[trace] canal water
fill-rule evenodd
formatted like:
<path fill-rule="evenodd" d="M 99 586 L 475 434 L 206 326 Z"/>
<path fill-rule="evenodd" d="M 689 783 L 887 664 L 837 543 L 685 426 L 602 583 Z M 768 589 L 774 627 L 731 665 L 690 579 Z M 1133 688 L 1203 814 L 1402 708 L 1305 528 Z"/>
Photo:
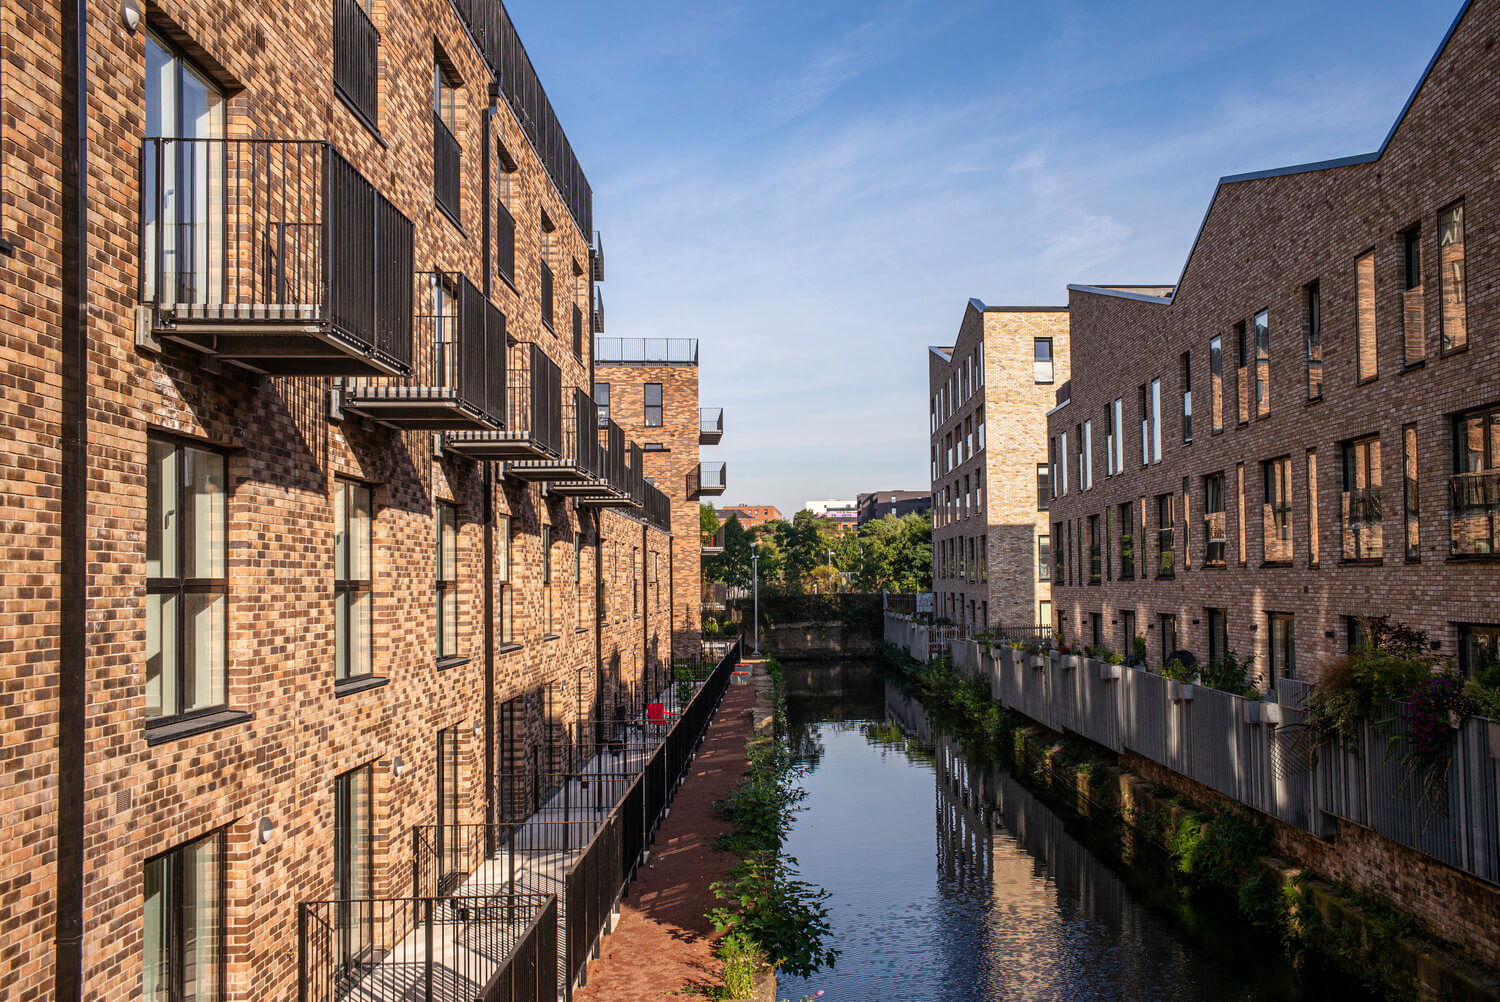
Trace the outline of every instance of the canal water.
<path fill-rule="evenodd" d="M 786 845 L 806 879 L 827 888 L 834 943 L 842 952 L 836 967 L 806 980 L 782 977 L 779 997 L 795 1001 L 823 989 L 822 1002 L 963 1002 L 969 1000 L 1116 1000 L 1131 1002 L 1370 999 L 1347 979 L 1310 960 L 1294 968 L 1275 933 L 1245 924 L 1231 901 L 1182 896 L 1169 880 L 1170 860 L 1150 846 L 1125 845 L 1121 831 L 1066 821 L 997 765 L 974 761 L 951 739 L 931 733 L 920 707 L 885 681 L 874 664 L 787 666 L 789 737 L 810 770 L 801 778 L 808 795 Z"/>

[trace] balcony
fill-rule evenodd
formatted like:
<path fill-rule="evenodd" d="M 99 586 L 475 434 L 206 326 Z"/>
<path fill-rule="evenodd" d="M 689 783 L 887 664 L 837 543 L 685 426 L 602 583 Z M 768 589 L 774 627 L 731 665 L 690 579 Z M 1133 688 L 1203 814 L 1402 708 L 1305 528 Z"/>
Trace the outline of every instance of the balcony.
<path fill-rule="evenodd" d="M 644 513 L 647 523 L 664 532 L 671 532 L 671 502 L 669 497 L 652 482 L 646 481 L 644 485 Z"/>
<path fill-rule="evenodd" d="M 502 427 L 505 413 L 506 339 L 504 316 L 465 277 L 435 271 L 417 276 L 417 329 L 423 348 L 413 374 L 393 379 L 363 378 L 349 381 L 343 389 L 342 409 L 402 429 L 450 431 L 493 431 Z"/>
<path fill-rule="evenodd" d="M 594 335 L 604 331 L 604 306 L 601 291 L 596 288 L 593 295 L 593 305 L 591 319 L 591 328 Z"/>
<path fill-rule="evenodd" d="M 715 533 L 702 535 L 701 540 L 701 555 L 706 557 L 720 555 L 724 552 L 724 530 L 722 525 Z"/>
<path fill-rule="evenodd" d="M 505 476 L 529 482 L 548 482 L 557 493 L 588 493 L 604 474 L 604 457 L 597 438 L 597 409 L 592 399 L 582 389 L 573 388 L 571 397 L 562 400 L 559 426 L 561 430 L 560 446 L 555 455 L 509 462 L 505 465 Z"/>
<path fill-rule="evenodd" d="M 699 439 L 700 445 L 716 445 L 721 441 L 723 430 L 723 408 L 704 408 L 699 411 Z"/>
<path fill-rule="evenodd" d="M 380 35 L 361 2 L 357 0 L 334 0 L 334 80 L 339 93 L 373 126 L 378 120 L 378 53 Z"/>
<path fill-rule="evenodd" d="M 511 346 L 506 388 L 506 404 L 503 428 L 498 431 L 461 431 L 448 435 L 446 446 L 454 452 L 476 459 L 512 461 L 529 460 L 556 460 L 562 455 L 564 434 L 562 393 L 560 369 L 537 344 L 519 343 Z"/>
<path fill-rule="evenodd" d="M 698 365 L 698 343 L 696 339 L 681 339 L 601 338 L 595 337 L 595 363 L 607 364 L 673 365 Z M 596 325 L 596 331 L 603 328 Z"/>
<path fill-rule="evenodd" d="M 574 493 L 576 504 L 586 506 L 642 509 L 645 503 L 643 465 L 643 453 L 639 445 L 632 442 L 627 446 L 623 429 L 611 420 L 605 430 L 605 441 L 603 447 L 603 479 L 576 490 L 563 492 Z"/>
<path fill-rule="evenodd" d="M 595 242 L 590 255 L 591 279 L 595 282 L 601 282 L 605 280 L 605 265 L 601 234 L 595 233 Z"/>
<path fill-rule="evenodd" d="M 270 375 L 337 376 L 402 375 L 412 366 L 413 226 L 406 218 L 326 142 L 148 139 L 142 145 L 140 292 L 153 336 L 187 346 L 212 358 Z"/>
<path fill-rule="evenodd" d="M 1450 555 L 1457 557 L 1493 556 L 1500 552 L 1500 471 L 1481 472 L 1460 474 L 1450 478 Z"/>
<path fill-rule="evenodd" d="M 687 480 L 687 492 L 689 500 L 696 500 L 704 496 L 718 496 L 725 492 L 727 484 L 726 480 L 727 466 L 723 461 L 716 463 L 703 463 L 689 472 Z"/>
<path fill-rule="evenodd" d="M 457 223 L 460 219 L 460 170 L 461 150 L 459 142 L 437 112 L 432 111 L 433 147 L 434 195 L 438 205 Z"/>
<path fill-rule="evenodd" d="M 1383 556 L 1382 514 L 1380 487 L 1374 487 L 1361 490 L 1342 492 L 1340 506 L 1341 516 L 1342 560 L 1349 561 L 1378 560 Z"/>

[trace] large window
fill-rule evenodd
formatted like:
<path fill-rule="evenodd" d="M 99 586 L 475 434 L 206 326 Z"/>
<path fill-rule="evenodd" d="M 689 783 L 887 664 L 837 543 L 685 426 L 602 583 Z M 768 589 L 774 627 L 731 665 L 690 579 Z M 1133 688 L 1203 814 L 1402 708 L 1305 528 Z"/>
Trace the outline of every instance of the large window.
<path fill-rule="evenodd" d="M 1208 658 L 1210 663 L 1223 657 L 1228 650 L 1227 619 L 1227 612 L 1222 609 L 1210 608 L 1206 610 L 1207 617 Z"/>
<path fill-rule="evenodd" d="M 1294 618 L 1292 614 L 1271 612 L 1267 614 L 1268 630 L 1268 666 L 1271 679 L 1286 678 L 1291 679 L 1296 677 Z"/>
<path fill-rule="evenodd" d="M 1175 614 L 1159 614 L 1158 621 L 1161 657 L 1160 664 L 1164 665 L 1173 659 L 1173 655 L 1179 650 L 1177 639 L 1177 624 Z"/>
<path fill-rule="evenodd" d="M 143 259 L 154 264 L 144 269 L 146 298 L 181 304 L 217 303 L 222 294 L 224 151 L 222 144 L 207 141 L 224 137 L 224 97 L 218 87 L 166 40 L 148 31 L 145 37 L 145 109 L 144 136 L 149 140 L 179 140 L 147 143 L 142 167 L 144 219 Z"/>
<path fill-rule="evenodd" d="M 1191 443 L 1193 439 L 1193 417 L 1191 379 L 1191 354 L 1185 351 L 1180 358 L 1181 411 L 1182 419 L 1182 427 L 1181 431 L 1183 444 Z"/>
<path fill-rule="evenodd" d="M 1269 415 L 1270 405 L 1270 364 L 1268 311 L 1262 310 L 1254 316 L 1255 376 L 1255 398 L 1257 419 Z"/>
<path fill-rule="evenodd" d="M 455 221 L 460 218 L 460 145 L 458 139 L 458 106 L 459 78 L 440 55 L 434 58 L 433 89 L 433 150 L 434 194 L 437 204 Z"/>
<path fill-rule="evenodd" d="M 1054 530 L 1049 540 L 1050 550 L 1053 562 L 1053 569 L 1051 578 L 1055 583 L 1062 584 L 1065 580 L 1065 572 L 1066 558 L 1064 546 L 1065 539 L 1063 522 L 1054 523 Z"/>
<path fill-rule="evenodd" d="M 380 37 L 373 20 L 373 0 L 334 0 L 334 80 L 338 91 L 357 111 L 371 128 L 376 128 L 378 109 L 378 51 Z"/>
<path fill-rule="evenodd" d="M 1053 340 L 1049 339 L 1035 339 L 1034 344 L 1034 379 L 1037 384 L 1051 384 L 1054 380 Z"/>
<path fill-rule="evenodd" d="M 336 619 L 336 654 L 335 677 L 339 681 L 373 674 L 372 648 L 371 491 L 367 486 L 341 480 L 336 482 L 334 490 L 334 543 Z"/>
<path fill-rule="evenodd" d="M 1223 431 L 1223 369 L 1222 342 L 1220 337 L 1216 336 L 1209 341 L 1211 426 L 1211 434 L 1217 434 Z"/>
<path fill-rule="evenodd" d="M 644 422 L 646 427 L 661 427 L 663 423 L 663 403 L 662 384 L 654 383 L 646 383 L 644 387 Z"/>
<path fill-rule="evenodd" d="M 142 1002 L 217 1002 L 223 995 L 222 947 L 224 926 L 224 835 L 216 832 L 146 862 L 144 870 L 144 933 L 142 943 Z"/>
<path fill-rule="evenodd" d="M 1322 397 L 1323 379 L 1321 311 L 1320 286 L 1317 281 L 1305 287 L 1304 293 L 1306 388 L 1307 400 L 1317 400 Z"/>
<path fill-rule="evenodd" d="M 446 502 L 437 502 L 435 523 L 436 541 L 437 657 L 441 659 L 457 656 L 459 639 L 458 634 L 459 615 L 458 596 L 458 526 L 456 505 Z"/>
<path fill-rule="evenodd" d="M 1135 556 L 1136 548 L 1135 516 L 1132 504 L 1128 502 L 1119 504 L 1120 545 L 1120 566 L 1119 579 L 1134 580 L 1136 560 Z"/>
<path fill-rule="evenodd" d="M 1378 376 L 1378 362 L 1376 336 L 1376 299 L 1375 256 L 1372 250 L 1360 256 L 1355 262 L 1356 284 L 1357 378 L 1360 383 Z"/>
<path fill-rule="evenodd" d="M 437 735 L 437 788 L 436 792 L 438 856 L 445 876 L 458 873 L 460 868 L 462 843 L 460 824 L 461 784 L 459 745 L 460 730 L 458 726 L 441 729 Z"/>
<path fill-rule="evenodd" d="M 1056 469 L 1058 475 L 1057 486 L 1057 496 L 1065 496 L 1068 491 L 1068 436 L 1066 432 L 1062 432 L 1059 437 L 1059 450 L 1057 458 Z"/>
<path fill-rule="evenodd" d="M 1373 435 L 1344 443 L 1342 453 L 1343 490 L 1341 504 L 1342 558 L 1348 560 L 1379 559 L 1382 555 L 1381 493 L 1381 451 L 1379 435 Z"/>
<path fill-rule="evenodd" d="M 1405 277 L 1402 294 L 1403 352 L 1403 364 L 1408 367 L 1422 363 L 1425 358 L 1425 316 L 1421 269 L 1421 230 L 1419 226 L 1414 226 L 1403 233 L 1403 258 Z"/>
<path fill-rule="evenodd" d="M 157 722 L 224 707 L 227 703 L 227 473 L 224 455 L 180 440 L 150 434 L 147 441 L 147 540 L 146 714 Z"/>
<path fill-rule="evenodd" d="M 610 384 L 606 382 L 595 382 L 594 387 L 594 401 L 597 407 L 599 427 L 606 427 L 611 418 L 610 409 Z"/>
<path fill-rule="evenodd" d="M 1137 635 L 1137 625 L 1136 614 L 1134 610 L 1119 610 L 1119 617 L 1121 642 L 1126 665 L 1135 665 L 1137 661 L 1135 639 Z"/>
<path fill-rule="evenodd" d="M 1036 468 L 1037 484 L 1037 511 L 1047 511 L 1050 506 L 1050 499 L 1051 491 L 1049 469 L 1048 465 L 1039 463 Z"/>
<path fill-rule="evenodd" d="M 1163 494 L 1156 497 L 1157 509 L 1158 563 L 1156 573 L 1157 577 L 1175 577 L 1174 514 L 1174 494 Z"/>
<path fill-rule="evenodd" d="M 1292 558 L 1292 530 L 1290 476 L 1290 461 L 1288 457 L 1281 457 L 1262 464 L 1264 492 L 1263 519 L 1263 562 L 1274 564 L 1289 563 Z"/>
<path fill-rule="evenodd" d="M 1224 502 L 1224 479 L 1222 474 L 1212 474 L 1204 477 L 1204 516 L 1205 566 L 1222 567 L 1226 565 L 1227 529 Z"/>
<path fill-rule="evenodd" d="M 335 881 L 334 896 L 339 902 L 361 902 L 373 898 L 373 769 L 366 765 L 337 776 L 335 780 L 335 833 L 334 856 Z M 358 959 L 373 945 L 372 912 L 366 904 L 343 905 L 338 916 L 337 949 L 341 960 L 347 964 Z"/>
<path fill-rule="evenodd" d="M 1450 553 L 1455 556 L 1474 556 L 1500 553 L 1500 406 L 1461 415 L 1454 420 L 1455 474 L 1451 482 Z"/>
<path fill-rule="evenodd" d="M 494 243 L 497 269 L 513 286 L 515 282 L 516 225 L 514 210 L 518 197 L 518 166 L 503 145 L 497 142 L 498 180 L 496 196 L 496 222 L 494 236 Z"/>
<path fill-rule="evenodd" d="M 1464 203 L 1460 201 L 1442 210 L 1438 217 L 1439 247 L 1439 264 L 1441 275 L 1442 352 L 1447 352 L 1464 347 L 1467 342 L 1466 311 L 1466 288 L 1464 242 L 1465 238 Z"/>

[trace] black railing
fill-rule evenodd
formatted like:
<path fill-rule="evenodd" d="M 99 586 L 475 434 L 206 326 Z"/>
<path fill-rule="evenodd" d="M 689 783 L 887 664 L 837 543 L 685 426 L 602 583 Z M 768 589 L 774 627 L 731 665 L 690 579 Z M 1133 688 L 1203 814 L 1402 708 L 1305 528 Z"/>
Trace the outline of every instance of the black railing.
<path fill-rule="evenodd" d="M 540 347 L 532 342 L 513 346 L 513 373 L 510 384 L 510 402 L 507 417 L 506 432 L 515 437 L 529 437 L 543 450 L 555 456 L 562 453 L 562 390 L 560 369 Z"/>
<path fill-rule="evenodd" d="M 670 499 L 652 483 L 646 483 L 644 489 L 644 509 L 647 523 L 665 532 L 671 532 L 671 506 Z"/>
<path fill-rule="evenodd" d="M 706 492 L 721 492 L 727 487 L 727 464 L 723 462 L 717 463 L 701 463 L 688 473 L 688 493 L 690 497 Z"/>
<path fill-rule="evenodd" d="M 378 122 L 378 51 L 380 36 L 361 0 L 334 0 L 334 81 L 342 95 L 373 125 Z"/>
<path fill-rule="evenodd" d="M 576 357 L 582 358 L 584 340 L 583 335 L 583 312 L 576 302 L 572 306 L 572 330 L 573 352 Z"/>
<path fill-rule="evenodd" d="M 605 452 L 598 438 L 599 417 L 597 404 L 589 394 L 581 389 L 575 389 L 572 409 L 571 436 L 574 449 L 573 458 L 576 466 L 598 478 L 605 475 Z"/>
<path fill-rule="evenodd" d="M 1485 556 L 1500 553 L 1500 471 L 1459 474 L 1449 480 L 1450 513 L 1450 554 L 1454 556 Z"/>
<path fill-rule="evenodd" d="M 323 326 L 350 348 L 370 354 L 398 369 L 409 369 L 412 359 L 411 279 L 413 255 L 413 224 L 327 143 L 314 141 L 146 139 L 142 147 L 141 268 L 139 278 L 142 301 L 154 307 L 158 323 L 168 328 L 211 324 Z"/>
<path fill-rule="evenodd" d="M 433 146 L 434 196 L 437 202 L 455 221 L 460 220 L 460 169 L 461 149 L 458 140 L 435 109 L 432 114 Z"/>
<path fill-rule="evenodd" d="M 696 365 L 698 361 L 698 339 L 658 338 L 595 338 L 595 362 L 616 363 L 675 364 Z"/>
<path fill-rule="evenodd" d="M 604 331 L 604 306 L 602 292 L 596 288 L 593 294 L 593 306 L 591 318 L 591 330 L 594 335 Z"/>
<path fill-rule="evenodd" d="M 496 225 L 494 244 L 497 258 L 497 266 L 500 272 L 514 284 L 515 278 L 516 223 L 508 209 L 503 203 L 497 202 Z"/>
<path fill-rule="evenodd" d="M 699 426 L 700 434 L 720 435 L 724 428 L 722 408 L 701 408 L 699 414 Z"/>
<path fill-rule="evenodd" d="M 1383 531 L 1380 487 L 1372 487 L 1360 490 L 1344 492 L 1340 499 L 1340 506 L 1342 537 L 1342 557 L 1346 560 L 1380 559 L 1383 555 Z"/>

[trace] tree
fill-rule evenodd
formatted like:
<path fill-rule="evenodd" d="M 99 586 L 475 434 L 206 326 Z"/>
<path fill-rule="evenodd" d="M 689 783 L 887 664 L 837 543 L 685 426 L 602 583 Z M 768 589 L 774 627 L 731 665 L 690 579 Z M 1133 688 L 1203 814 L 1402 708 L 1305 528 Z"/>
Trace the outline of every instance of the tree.
<path fill-rule="evenodd" d="M 891 515 L 867 523 L 860 530 L 861 551 L 855 570 L 856 583 L 862 589 L 870 591 L 887 590 L 902 592 L 927 591 L 931 586 L 931 518 L 926 515 L 912 514 L 901 518 Z"/>
<path fill-rule="evenodd" d="M 713 507 L 707 504 L 700 504 L 700 532 L 705 541 L 709 539 L 719 530 L 721 524 Z"/>
<path fill-rule="evenodd" d="M 809 577 L 815 568 L 828 562 L 828 550 L 834 548 L 828 525 L 807 508 L 796 513 L 791 523 L 780 522 L 775 534 L 784 553 L 783 582 L 790 589 L 801 589 L 811 584 Z"/>
<path fill-rule="evenodd" d="M 712 580 L 721 581 L 733 587 L 746 588 L 751 587 L 752 564 L 751 535 L 742 527 L 736 515 L 731 515 L 723 524 L 723 553 L 706 558 L 703 563 L 704 571 Z"/>
<path fill-rule="evenodd" d="M 789 529 L 789 524 L 782 520 L 772 520 L 752 530 L 752 538 L 755 543 L 759 557 L 760 582 L 764 583 L 781 581 L 783 573 L 784 554 L 779 539 L 782 527 Z"/>

